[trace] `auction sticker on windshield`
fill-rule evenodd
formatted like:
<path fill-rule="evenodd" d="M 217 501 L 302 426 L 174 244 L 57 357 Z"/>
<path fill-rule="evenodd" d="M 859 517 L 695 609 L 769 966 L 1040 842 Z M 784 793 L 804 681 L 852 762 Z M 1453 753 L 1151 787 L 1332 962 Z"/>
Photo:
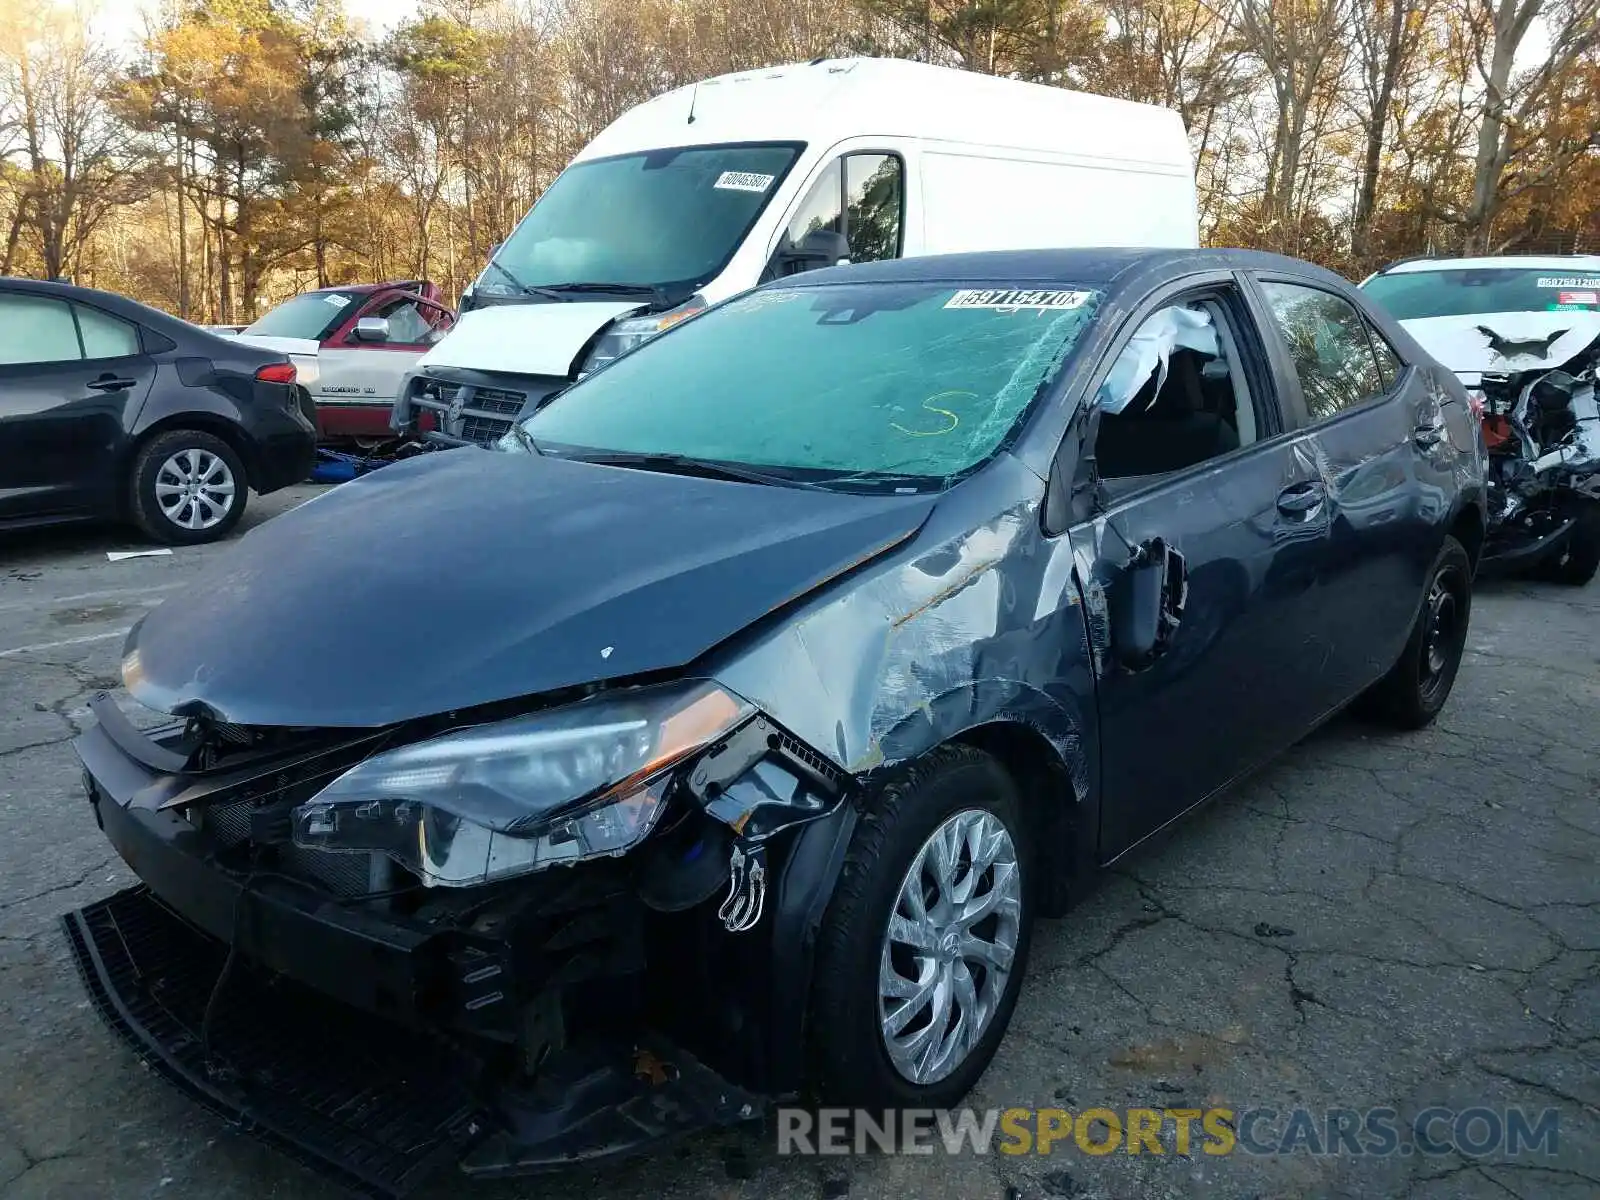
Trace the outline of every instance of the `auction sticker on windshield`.
<path fill-rule="evenodd" d="M 1600 292 L 1592 291 L 1561 291 L 1558 296 L 1558 303 L 1564 305 L 1593 306 L 1600 305 Z"/>
<path fill-rule="evenodd" d="M 1016 310 L 1068 310 L 1080 307 L 1092 297 L 1093 292 L 1080 290 L 973 289 L 964 289 L 956 292 L 944 306 L 948 309 Z"/>
<path fill-rule="evenodd" d="M 1542 276 L 1537 279 L 1537 288 L 1548 289 L 1590 288 L 1600 284 L 1600 276 Z"/>
<path fill-rule="evenodd" d="M 724 171 L 713 186 L 717 189 L 749 191 L 754 192 L 764 192 L 774 183 L 775 175 L 734 171 Z"/>

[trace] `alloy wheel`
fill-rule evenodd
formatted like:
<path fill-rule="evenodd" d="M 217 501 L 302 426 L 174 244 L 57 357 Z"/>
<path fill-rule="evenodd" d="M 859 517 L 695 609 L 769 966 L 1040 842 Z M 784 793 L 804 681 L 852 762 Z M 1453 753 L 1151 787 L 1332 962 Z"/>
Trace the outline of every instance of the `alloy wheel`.
<path fill-rule="evenodd" d="M 226 519 L 235 501 L 236 483 L 228 464 L 219 456 L 203 449 L 189 448 L 175 453 L 167 458 L 156 473 L 154 488 L 156 500 L 163 514 L 174 526 L 193 531 L 203 531 L 214 527 Z"/>
<path fill-rule="evenodd" d="M 912 1084 L 929 1085 L 948 1077 L 968 1058 L 993 1020 L 1005 994 L 1016 953 L 1022 910 L 1022 883 L 1015 846 L 1007 827 L 987 809 L 966 809 L 946 819 L 919 849 L 904 877 L 885 931 L 880 961 L 879 1012 L 883 1044 L 897 1072 Z"/>

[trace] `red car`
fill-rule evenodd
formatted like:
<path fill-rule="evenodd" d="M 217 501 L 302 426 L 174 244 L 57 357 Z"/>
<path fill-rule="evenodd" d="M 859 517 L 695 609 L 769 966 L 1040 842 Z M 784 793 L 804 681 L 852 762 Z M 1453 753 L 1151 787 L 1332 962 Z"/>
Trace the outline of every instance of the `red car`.
<path fill-rule="evenodd" d="M 319 439 L 324 442 L 374 444 L 391 438 L 390 415 L 401 380 L 426 350 L 447 333 L 456 319 L 436 285 L 426 281 L 394 281 L 375 284 L 344 285 L 303 293 L 279 305 L 237 334 L 242 339 L 289 354 L 299 369 L 299 381 L 310 391 L 316 407 Z"/>

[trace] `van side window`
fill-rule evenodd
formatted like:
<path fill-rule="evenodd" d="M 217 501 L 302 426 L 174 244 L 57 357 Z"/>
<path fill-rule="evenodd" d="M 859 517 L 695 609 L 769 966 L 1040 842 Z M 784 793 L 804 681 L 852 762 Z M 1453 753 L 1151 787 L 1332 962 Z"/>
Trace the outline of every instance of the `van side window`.
<path fill-rule="evenodd" d="M 1191 467 L 1259 440 L 1256 415 L 1240 357 L 1239 343 L 1220 303 L 1199 299 L 1157 310 L 1140 325 L 1098 389 L 1097 398 L 1101 413 L 1095 447 L 1096 469 L 1102 481 L 1140 481 Z M 1138 485 L 1111 483 L 1113 495 Z"/>
<path fill-rule="evenodd" d="M 1301 385 L 1308 416 L 1314 421 L 1324 420 L 1387 393 L 1397 372 L 1392 370 L 1386 380 L 1365 321 L 1352 305 L 1335 294 L 1312 287 L 1275 281 L 1260 282 L 1274 320 L 1284 338 Z"/>
<path fill-rule="evenodd" d="M 855 154 L 845 158 L 846 220 L 845 230 L 853 263 L 898 258 L 901 248 L 901 226 L 903 206 L 903 166 L 899 156 L 887 154 Z"/>
<path fill-rule="evenodd" d="M 834 160 L 816 181 L 798 208 L 787 229 L 788 244 L 798 245 L 807 234 L 820 229 L 843 233 L 842 178 L 841 160 Z"/>

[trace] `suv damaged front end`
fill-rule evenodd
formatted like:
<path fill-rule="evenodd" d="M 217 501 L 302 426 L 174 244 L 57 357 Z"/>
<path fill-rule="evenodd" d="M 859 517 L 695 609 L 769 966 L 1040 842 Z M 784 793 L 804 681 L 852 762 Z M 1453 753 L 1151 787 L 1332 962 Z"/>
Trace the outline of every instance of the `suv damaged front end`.
<path fill-rule="evenodd" d="M 1600 412 L 1596 391 L 1600 346 L 1599 337 L 1576 354 L 1553 365 L 1548 362 L 1522 370 L 1483 373 L 1477 387 L 1483 434 L 1489 457 L 1490 528 L 1484 560 L 1500 568 L 1536 567 L 1581 584 L 1593 576 L 1600 549 Z"/>
<path fill-rule="evenodd" d="M 483 710 L 370 730 L 265 729 L 195 718 L 141 732 L 106 695 L 92 705 L 97 721 L 77 742 L 97 821 L 143 883 L 67 917 L 68 939 L 97 1007 L 149 1064 L 184 1088 L 363 1190 L 397 1195 L 449 1161 L 478 1176 L 531 1171 L 624 1151 L 665 1136 L 760 1115 L 764 1099 L 798 1086 L 783 1009 L 797 976 L 786 964 L 845 836 L 847 777 L 742 699 L 715 683 L 691 681 L 605 688 L 519 712 Z"/>

